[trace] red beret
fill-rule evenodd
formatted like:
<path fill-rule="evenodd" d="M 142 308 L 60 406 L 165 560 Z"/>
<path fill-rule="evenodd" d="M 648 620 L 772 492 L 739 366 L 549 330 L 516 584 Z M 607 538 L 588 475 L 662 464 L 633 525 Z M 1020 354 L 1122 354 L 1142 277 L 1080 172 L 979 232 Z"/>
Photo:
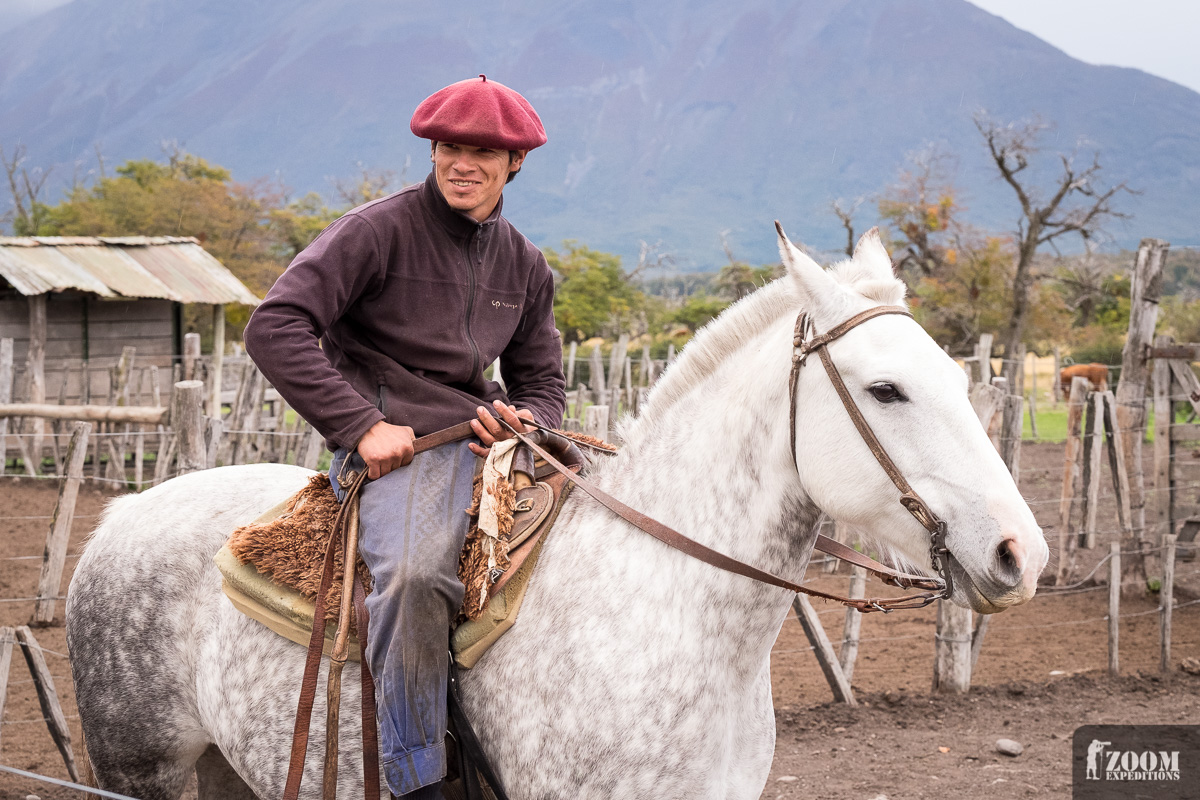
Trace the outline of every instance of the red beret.
<path fill-rule="evenodd" d="M 529 150 L 546 143 L 547 138 L 540 119 L 531 105 L 516 91 L 481 75 L 477 78 L 455 83 L 431 95 L 417 107 L 410 124 L 411 131 L 420 138 L 505 150 Z"/>

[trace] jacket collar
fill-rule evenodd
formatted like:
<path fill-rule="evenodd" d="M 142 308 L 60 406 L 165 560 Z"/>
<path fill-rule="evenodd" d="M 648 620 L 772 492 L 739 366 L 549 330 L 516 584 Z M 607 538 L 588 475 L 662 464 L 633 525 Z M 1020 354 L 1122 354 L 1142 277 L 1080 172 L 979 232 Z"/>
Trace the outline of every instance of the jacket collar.
<path fill-rule="evenodd" d="M 493 225 L 501 217 L 503 197 L 498 200 L 496 207 L 488 218 L 482 222 L 477 222 L 469 215 L 451 208 L 445 199 L 437 185 L 435 173 L 431 171 L 424 183 L 422 190 L 425 206 L 437 222 L 453 236 L 460 238 L 468 238 L 485 226 Z"/>

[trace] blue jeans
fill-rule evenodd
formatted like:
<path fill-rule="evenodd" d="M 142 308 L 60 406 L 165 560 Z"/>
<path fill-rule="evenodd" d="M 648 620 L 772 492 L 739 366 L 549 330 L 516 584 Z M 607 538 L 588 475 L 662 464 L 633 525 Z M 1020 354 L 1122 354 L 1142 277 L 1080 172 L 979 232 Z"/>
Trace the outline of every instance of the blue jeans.
<path fill-rule="evenodd" d="M 449 443 L 417 455 L 410 464 L 363 486 L 360 499 L 360 553 L 373 578 L 373 591 L 365 598 L 369 615 L 367 659 L 375 682 L 384 776 L 392 793 L 400 796 L 441 780 L 446 774 L 445 734 L 447 727 L 446 695 L 449 665 L 449 627 L 461 604 L 465 589 L 455 573 L 470 521 L 465 511 L 471 503 L 475 456 L 463 441 Z M 339 500 L 343 493 L 336 478 L 349 455 L 348 469 L 366 469 L 359 455 L 340 448 L 334 456 L 329 473 Z"/>

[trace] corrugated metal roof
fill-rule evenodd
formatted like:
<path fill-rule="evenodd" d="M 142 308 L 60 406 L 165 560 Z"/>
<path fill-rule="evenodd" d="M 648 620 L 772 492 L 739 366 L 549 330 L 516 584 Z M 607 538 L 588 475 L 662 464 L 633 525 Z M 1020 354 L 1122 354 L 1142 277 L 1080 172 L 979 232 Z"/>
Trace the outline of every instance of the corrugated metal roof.
<path fill-rule="evenodd" d="M 67 289 L 76 289 L 107 297 L 121 296 L 162 298 L 185 303 L 258 305 L 260 300 L 192 237 L 0 237 L 0 275 L 25 296 Z"/>

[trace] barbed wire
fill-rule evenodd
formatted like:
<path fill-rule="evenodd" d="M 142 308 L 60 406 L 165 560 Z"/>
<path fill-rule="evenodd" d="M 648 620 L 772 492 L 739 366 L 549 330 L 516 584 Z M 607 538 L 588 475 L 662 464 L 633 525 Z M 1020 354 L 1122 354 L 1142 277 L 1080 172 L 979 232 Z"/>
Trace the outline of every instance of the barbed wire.
<path fill-rule="evenodd" d="M 998 631 L 1007 631 L 1026 630 L 1080 625 L 1109 620 L 1109 614 L 1099 617 L 1076 620 L 1071 620 L 1033 625 L 1016 625 L 994 624 L 989 626 L 988 631 L 989 637 Z M 859 644 L 870 642 L 894 641 L 931 638 L 929 632 L 882 637 L 859 637 L 857 640 Z M 1118 619 L 1136 618 L 1162 613 L 1162 607 L 1142 611 L 1119 614 Z M 790 654 L 815 651 L 815 647 L 810 646 L 801 648 L 772 649 L 772 655 Z M 1173 609 L 1177 610 L 1200 604 L 1200 599 L 1179 603 L 1173 603 Z"/>
<path fill-rule="evenodd" d="M 24 556 L 4 557 L 0 557 L 0 561 L 28 561 L 32 560 L 41 561 L 45 561 L 45 555 L 40 556 Z M 68 553 L 65 558 L 79 558 L 81 554 L 72 554 Z"/>

